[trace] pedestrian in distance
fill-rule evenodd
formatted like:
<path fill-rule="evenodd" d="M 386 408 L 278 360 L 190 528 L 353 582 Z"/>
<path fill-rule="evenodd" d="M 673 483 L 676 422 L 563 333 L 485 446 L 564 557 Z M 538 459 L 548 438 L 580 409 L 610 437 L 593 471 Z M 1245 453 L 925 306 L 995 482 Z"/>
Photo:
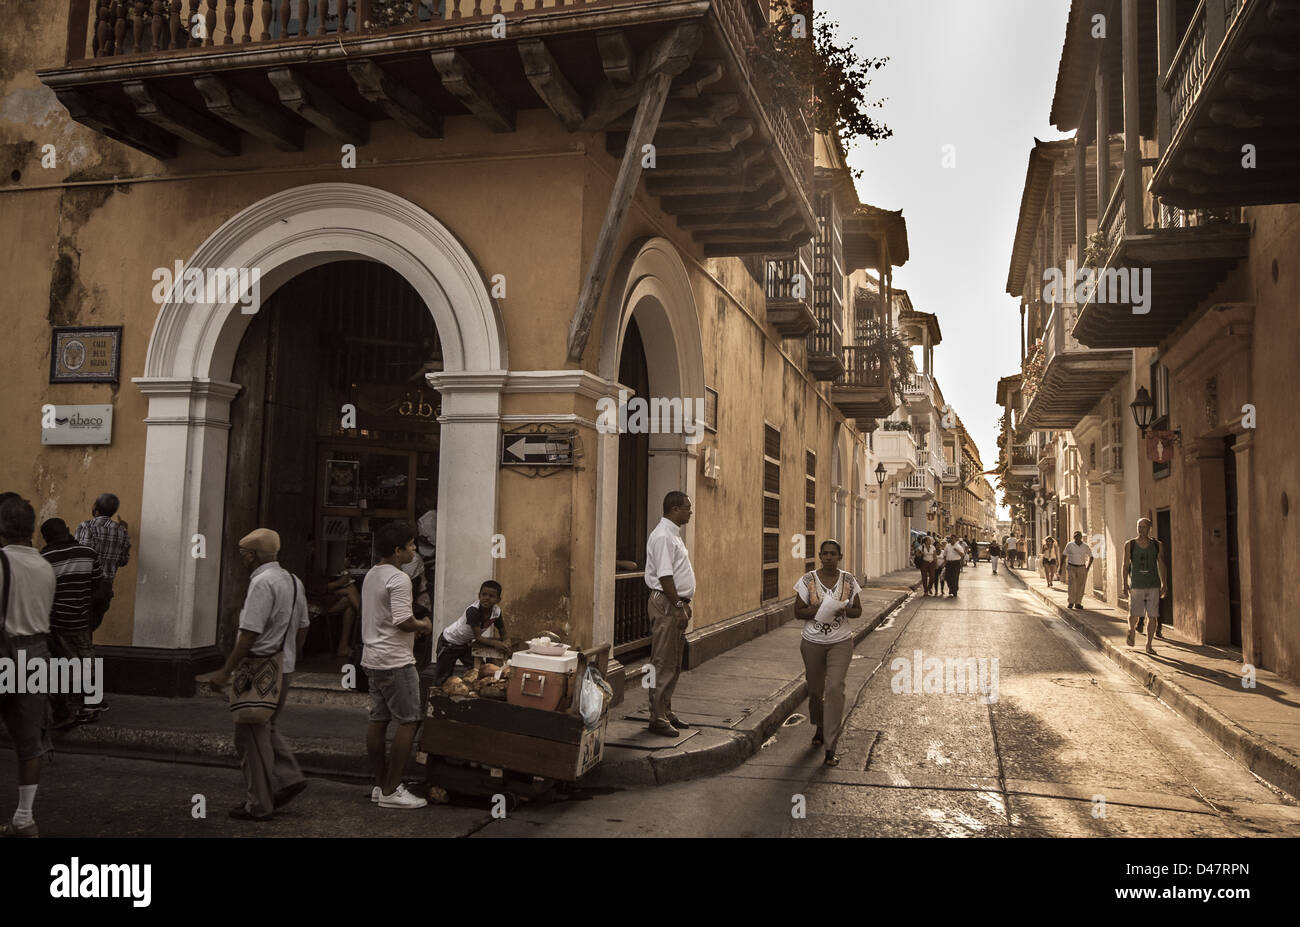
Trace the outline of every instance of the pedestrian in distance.
<path fill-rule="evenodd" d="M 417 635 L 432 635 L 432 620 L 414 616 L 412 582 L 404 567 L 417 557 L 414 527 L 404 522 L 393 522 L 382 527 L 377 534 L 376 549 L 381 558 L 367 574 L 362 587 L 362 666 L 369 679 L 369 718 L 366 747 L 374 781 L 370 799 L 382 808 L 411 809 L 426 807 L 427 800 L 408 791 L 401 780 L 420 722 L 420 681 L 414 653 Z M 385 752 L 388 724 L 394 720 L 397 726 L 386 761 Z"/>
<path fill-rule="evenodd" d="M 676 738 L 679 731 L 692 726 L 672 713 L 672 695 L 678 680 L 685 647 L 686 630 L 693 616 L 691 601 L 695 593 L 695 574 L 682 535 L 682 528 L 691 520 L 692 502 L 684 492 L 668 492 L 663 501 L 663 517 L 647 538 L 645 580 L 649 588 L 649 612 L 651 619 L 651 666 L 654 676 L 650 692 L 650 713 L 648 730 L 657 735 Z"/>
<path fill-rule="evenodd" d="M 924 589 L 924 596 L 938 595 L 938 585 L 937 570 L 939 551 L 932 536 L 927 535 L 922 538 L 921 557 L 921 565 Z"/>
<path fill-rule="evenodd" d="M 999 559 L 1001 555 L 1001 548 L 996 538 L 989 543 L 988 552 L 993 574 L 996 575 L 998 572 Z"/>
<path fill-rule="evenodd" d="M 1063 554 L 1067 571 L 1068 591 L 1068 601 L 1067 608 L 1083 610 L 1082 599 L 1085 593 L 1087 576 L 1094 561 L 1091 548 L 1083 542 L 1083 533 L 1077 530 L 1073 536 L 1073 541 L 1065 546 Z"/>
<path fill-rule="evenodd" d="M 913 538 L 912 545 L 912 560 L 914 564 L 921 576 L 921 582 L 923 587 L 927 586 L 925 575 L 926 571 L 924 557 L 923 558 L 925 536 L 919 535 Z"/>
<path fill-rule="evenodd" d="M 128 564 L 131 546 L 128 523 L 118 515 L 120 499 L 112 493 L 102 493 L 92 506 L 92 517 L 80 523 L 75 532 L 76 542 L 90 548 L 96 552 L 101 570 L 109 585 L 109 599 L 112 599 L 112 587 L 118 569 Z M 107 611 L 107 602 L 103 608 Z"/>
<path fill-rule="evenodd" d="M 961 563 L 964 553 L 955 535 L 949 535 L 947 544 L 944 549 L 943 556 L 946 583 L 950 597 L 957 597 Z"/>
<path fill-rule="evenodd" d="M 825 766 L 839 766 L 837 747 L 843 724 L 846 677 L 853 655 L 853 635 L 849 621 L 861 616 L 860 586 L 853 574 L 839 569 L 843 553 L 837 540 L 824 540 L 819 549 L 820 568 L 803 575 L 794 588 L 798 598 L 795 604 L 795 617 L 805 622 L 800 644 L 809 694 L 809 717 L 816 730 L 811 745 L 825 747 Z"/>
<path fill-rule="evenodd" d="M 258 528 L 243 537 L 237 545 L 241 562 L 251 577 L 240 616 L 238 637 L 222 668 L 201 678 L 217 686 L 232 683 L 237 696 L 246 691 L 270 697 L 275 690 L 268 681 L 278 680 L 279 690 L 267 720 L 245 722 L 231 700 L 236 719 L 234 741 L 245 780 L 247 798 L 228 812 L 232 819 L 256 822 L 272 821 L 275 812 L 307 788 L 307 782 L 287 741 L 278 729 L 296 659 L 311 624 L 302 582 L 279 564 L 280 537 L 274 530 Z"/>
<path fill-rule="evenodd" d="M 48 637 L 57 581 L 51 565 L 30 546 L 35 529 L 35 513 L 30 503 L 13 493 L 6 493 L 0 504 L 0 610 L 0 657 L 17 661 L 21 654 L 29 663 L 49 659 Z M 49 752 L 50 700 L 46 693 L 12 693 L 0 695 L 0 712 L 17 758 L 18 806 L 9 822 L 0 824 L 0 837 L 39 837 L 39 830 L 34 817 L 34 805 L 45 755 Z"/>
<path fill-rule="evenodd" d="M 1041 549 L 1041 557 L 1048 588 L 1053 588 L 1053 581 L 1056 575 L 1059 553 L 1056 539 L 1050 535 L 1044 539 Z"/>
<path fill-rule="evenodd" d="M 94 667 L 94 652 L 91 622 L 93 604 L 104 601 L 106 584 L 95 550 L 76 542 L 62 518 L 45 520 L 40 529 L 45 545 L 40 552 L 53 569 L 56 580 L 56 590 L 51 616 L 50 650 L 59 658 L 77 660 L 84 668 Z M 52 693 L 53 725 L 56 730 L 95 720 L 99 713 L 85 704 L 84 693 Z"/>
<path fill-rule="evenodd" d="M 1149 536 L 1153 522 L 1144 516 L 1137 523 L 1137 536 L 1125 542 L 1122 570 L 1123 593 L 1130 596 L 1130 612 L 1127 645 L 1133 648 L 1139 618 L 1144 616 L 1150 620 L 1147 630 L 1146 653 L 1154 655 L 1153 639 L 1159 628 L 1161 600 L 1168 594 L 1168 586 L 1160 541 Z"/>

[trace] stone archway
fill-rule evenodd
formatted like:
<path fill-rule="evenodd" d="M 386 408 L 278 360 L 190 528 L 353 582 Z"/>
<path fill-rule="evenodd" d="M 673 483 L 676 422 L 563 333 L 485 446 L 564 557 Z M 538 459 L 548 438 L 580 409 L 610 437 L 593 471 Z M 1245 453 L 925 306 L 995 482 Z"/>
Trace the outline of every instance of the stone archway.
<path fill-rule="evenodd" d="M 627 251 L 607 289 L 597 374 L 610 385 L 611 395 L 617 399 L 619 366 L 625 332 L 634 314 L 644 347 L 653 397 L 705 398 L 702 339 L 695 299 L 686 268 L 672 243 L 660 237 L 636 241 Z M 594 579 L 593 645 L 613 641 L 614 579 L 618 486 L 618 434 L 598 435 L 600 471 L 597 484 L 597 514 Z M 647 524 L 658 524 L 663 497 L 670 490 L 682 490 L 695 499 L 697 446 L 689 444 L 681 434 L 651 434 Z M 694 521 L 683 530 L 683 540 L 693 554 Z"/>
<path fill-rule="evenodd" d="M 500 316 L 469 253 L 445 227 L 417 205 L 386 191 L 359 185 L 331 183 L 296 187 L 263 199 L 230 218 L 200 246 L 186 265 L 195 268 L 255 268 L 260 271 L 262 300 L 300 272 L 336 260 L 359 258 L 383 263 L 402 275 L 421 296 L 436 324 L 443 347 L 445 371 L 428 377 L 442 395 L 442 450 L 449 464 L 439 469 L 438 531 L 485 539 L 483 544 L 463 545 L 439 558 L 434 585 L 435 602 L 470 600 L 483 575 L 493 575 L 489 539 L 495 530 L 497 488 L 495 467 L 482 467 L 476 462 L 496 457 L 500 416 L 500 392 L 506 376 L 506 343 Z M 188 665 L 209 655 L 215 640 L 230 403 L 241 385 L 228 381 L 239 343 L 253 315 L 242 312 L 235 293 L 223 301 L 187 303 L 172 298 L 161 307 L 152 333 L 143 376 L 132 380 L 149 401 L 133 647 L 173 651 L 162 659 Z M 191 549 L 196 534 L 207 540 L 206 557 L 195 558 Z"/>

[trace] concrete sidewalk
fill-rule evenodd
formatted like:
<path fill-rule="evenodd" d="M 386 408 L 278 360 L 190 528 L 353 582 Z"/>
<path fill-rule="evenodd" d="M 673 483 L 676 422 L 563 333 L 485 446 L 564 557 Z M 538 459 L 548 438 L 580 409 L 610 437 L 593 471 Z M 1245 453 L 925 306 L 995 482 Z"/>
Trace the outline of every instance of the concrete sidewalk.
<path fill-rule="evenodd" d="M 1066 621 L 1171 708 L 1198 727 L 1229 754 L 1262 779 L 1296 798 L 1300 798 L 1300 687 L 1267 670 L 1256 669 L 1254 688 L 1243 687 L 1243 662 L 1240 649 L 1191 643 L 1169 625 L 1163 627 L 1164 640 L 1155 639 L 1155 657 L 1145 653 L 1146 631 L 1135 638 L 1135 648 L 1127 647 L 1128 614 L 1090 595 L 1084 596 L 1084 610 L 1068 610 L 1065 584 L 1057 583 L 1049 590 L 1041 572 L 1026 570 L 1004 571 L 1058 611 Z"/>
<path fill-rule="evenodd" d="M 645 737 L 648 691 L 641 687 L 639 674 L 627 684 L 624 702 L 611 708 L 605 760 L 584 782 L 603 785 L 652 785 L 706 775 L 734 767 L 753 754 L 807 695 L 799 646 L 800 623 L 792 621 L 681 674 L 673 705 L 682 718 L 696 725 L 677 741 Z M 185 699 L 108 694 L 104 699 L 110 707 L 99 721 L 52 734 L 55 752 L 116 756 L 238 768 L 227 700 L 207 694 Z M 338 691 L 336 681 L 306 673 L 295 681 L 279 727 L 290 741 L 305 772 L 336 778 L 364 780 L 370 776 L 364 748 L 368 695 Z M 917 576 L 913 569 L 871 581 L 862 592 L 863 616 L 855 624 L 855 640 L 861 640 L 905 599 Z M 423 767 L 412 761 L 407 773 L 413 778 L 423 776 Z M 0 727 L 0 745 L 10 743 Z"/>

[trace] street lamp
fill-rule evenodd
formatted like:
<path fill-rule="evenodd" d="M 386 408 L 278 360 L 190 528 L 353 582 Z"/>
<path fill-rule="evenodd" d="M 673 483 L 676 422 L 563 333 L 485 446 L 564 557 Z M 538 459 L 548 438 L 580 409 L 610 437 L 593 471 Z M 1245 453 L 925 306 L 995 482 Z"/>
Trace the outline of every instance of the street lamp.
<path fill-rule="evenodd" d="M 1140 430 L 1142 437 L 1145 437 L 1146 432 L 1149 428 L 1155 408 L 1155 403 L 1145 387 L 1140 386 L 1134 400 L 1130 405 L 1135 422 Z"/>
<path fill-rule="evenodd" d="M 886 477 L 886 469 L 882 463 L 878 463 L 878 464 L 874 471 L 878 485 L 882 487 Z"/>

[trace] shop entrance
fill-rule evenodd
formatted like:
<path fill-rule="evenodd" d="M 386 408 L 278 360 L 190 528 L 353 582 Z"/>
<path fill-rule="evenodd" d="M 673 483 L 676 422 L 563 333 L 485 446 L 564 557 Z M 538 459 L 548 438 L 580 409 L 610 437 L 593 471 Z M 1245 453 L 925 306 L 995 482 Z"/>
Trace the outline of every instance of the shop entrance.
<path fill-rule="evenodd" d="M 428 385 L 425 374 L 442 370 L 442 350 L 436 326 L 422 299 L 400 274 L 375 261 L 337 261 L 305 271 L 279 287 L 244 331 L 231 376 L 243 388 L 231 408 L 218 638 L 218 646 L 228 649 L 234 636 L 248 578 L 235 553 L 239 538 L 255 527 L 269 527 L 281 534 L 281 562 L 305 581 L 314 611 L 328 612 L 337 599 L 325 586 L 347 572 L 359 582 L 375 559 L 371 541 L 379 527 L 395 519 L 423 525 L 434 536 L 439 466 L 439 394 Z M 305 669 L 334 670 L 330 655 L 347 647 L 343 612 L 313 619 Z M 432 549 L 422 544 L 427 557 L 428 585 L 432 586 Z"/>
<path fill-rule="evenodd" d="M 1160 623 L 1173 626 L 1174 620 L 1174 574 L 1172 570 L 1173 544 L 1172 540 L 1171 511 L 1167 509 L 1161 509 L 1156 511 L 1156 536 L 1161 544 L 1161 553 L 1164 559 L 1167 593 L 1160 601 Z"/>

